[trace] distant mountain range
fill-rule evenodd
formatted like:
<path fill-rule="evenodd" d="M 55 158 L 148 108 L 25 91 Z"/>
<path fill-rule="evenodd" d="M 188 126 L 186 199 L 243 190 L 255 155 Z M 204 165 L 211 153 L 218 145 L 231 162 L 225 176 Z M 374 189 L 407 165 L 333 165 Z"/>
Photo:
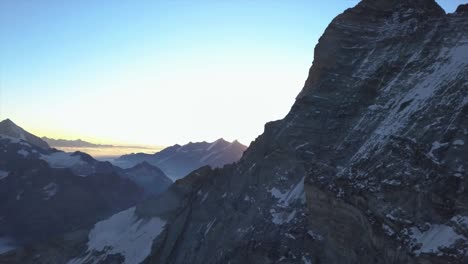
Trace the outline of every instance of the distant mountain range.
<path fill-rule="evenodd" d="M 80 151 L 81 152 L 85 152 L 100 160 L 105 161 L 111 160 L 121 156 L 122 155 L 135 152 L 154 153 L 164 148 L 159 146 L 141 145 L 120 145 L 102 144 L 98 144 L 83 140 L 79 139 L 75 140 L 59 139 L 55 139 L 47 137 L 42 137 L 42 140 L 52 147 L 63 151 L 70 152 Z"/>
<path fill-rule="evenodd" d="M 56 148 L 125 148 L 132 149 L 130 148 L 141 149 L 154 149 L 152 148 L 143 146 L 127 145 L 121 145 L 101 144 L 97 144 L 86 141 L 79 139 L 75 140 L 57 139 L 56 139 L 45 137 L 40 138 L 50 146 Z"/>
<path fill-rule="evenodd" d="M 124 168 L 132 167 L 142 162 L 146 162 L 158 167 L 170 178 L 174 181 L 183 177 L 194 170 L 207 165 L 216 168 L 238 161 L 247 147 L 236 140 L 231 143 L 221 138 L 212 143 L 206 142 L 189 143 L 182 146 L 177 144 L 154 154 L 137 153 L 125 155 L 111 162 L 115 165 Z"/>
<path fill-rule="evenodd" d="M 115 147 L 114 145 L 102 144 L 96 144 L 79 139 L 75 140 L 57 139 L 50 138 L 46 137 L 42 137 L 42 140 L 46 142 L 51 146 L 56 148 L 65 147 L 70 148 L 68 147 L 87 148 L 110 148 Z"/>

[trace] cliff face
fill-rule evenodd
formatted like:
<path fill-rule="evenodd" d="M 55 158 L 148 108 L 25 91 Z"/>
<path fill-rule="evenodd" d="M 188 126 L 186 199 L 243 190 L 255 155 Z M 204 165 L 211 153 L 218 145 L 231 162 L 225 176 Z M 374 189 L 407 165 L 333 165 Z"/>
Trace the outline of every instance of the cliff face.
<path fill-rule="evenodd" d="M 183 263 L 188 259 L 196 263 L 296 263 L 301 260 L 305 263 L 424 263 L 428 260 L 434 263 L 467 263 L 468 210 L 467 180 L 468 152 L 467 142 L 468 129 L 468 16 L 462 12 L 448 15 L 432 0 L 408 1 L 366 0 L 337 17 L 326 30 L 315 50 L 315 59 L 304 88 L 290 112 L 283 120 L 267 124 L 264 133 L 251 145 L 238 165 L 198 176 L 194 182 L 186 181 L 173 188 L 185 189 L 185 183 L 191 187 L 176 211 L 176 217 L 170 220 L 166 231 L 157 239 L 148 263 Z"/>
<path fill-rule="evenodd" d="M 468 177 L 465 172 L 468 165 L 468 49 L 468 17 L 465 12 L 446 15 L 433 0 L 402 1 L 390 0 L 364 0 L 355 7 L 346 11 L 333 20 L 316 47 L 314 62 L 304 88 L 290 112 L 283 120 L 266 124 L 264 133 L 252 144 L 238 163 L 219 169 L 201 168 L 176 183 L 160 197 L 148 201 L 125 213 L 128 230 L 116 232 L 117 239 L 104 241 L 99 239 L 99 228 L 113 225 L 120 216 L 98 223 L 90 233 L 86 251 L 73 254 L 71 263 L 104 263 L 113 261 L 121 263 L 294 263 L 468 263 Z M 153 242 L 139 250 L 122 246 L 121 242 L 130 239 L 139 245 L 144 240 Z M 156 222 L 165 224 L 163 228 L 145 229 Z M 130 236 L 135 232 L 145 233 L 144 238 Z"/>

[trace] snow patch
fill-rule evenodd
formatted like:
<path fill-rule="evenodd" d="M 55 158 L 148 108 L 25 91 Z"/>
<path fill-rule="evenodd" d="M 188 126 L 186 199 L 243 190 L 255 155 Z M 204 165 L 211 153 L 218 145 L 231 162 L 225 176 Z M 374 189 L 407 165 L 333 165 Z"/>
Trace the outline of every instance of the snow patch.
<path fill-rule="evenodd" d="M 389 226 L 385 224 L 382 224 L 382 227 L 384 231 L 387 235 L 391 236 L 395 234 L 394 230 Z"/>
<path fill-rule="evenodd" d="M 420 232 L 420 231 L 417 227 L 410 228 L 411 233 L 410 237 L 411 237 L 413 241 L 412 246 L 420 245 L 419 249 L 413 251 L 418 255 L 422 253 L 432 253 L 436 254 L 439 253 L 441 248 L 449 248 L 454 245 L 455 242 L 460 239 L 467 240 L 464 236 L 457 234 L 451 226 L 435 224 L 431 225 L 430 229 L 424 232 Z"/>
<path fill-rule="evenodd" d="M 50 167 L 55 168 L 67 168 L 74 167 L 74 166 L 86 164 L 81 158 L 79 155 L 72 156 L 71 153 L 61 152 L 57 152 L 47 155 L 41 155 L 40 159 L 44 160 L 48 163 Z"/>
<path fill-rule="evenodd" d="M 321 241 L 322 239 L 323 241 L 323 237 L 320 235 L 315 233 L 314 231 L 310 230 L 306 233 L 310 236 L 315 240 Z"/>
<path fill-rule="evenodd" d="M 56 183 L 52 182 L 42 188 L 44 193 L 46 197 L 43 199 L 48 200 L 54 196 L 55 196 L 58 190 L 58 185 Z"/>
<path fill-rule="evenodd" d="M 454 141 L 453 144 L 454 145 L 460 146 L 464 145 L 464 140 L 458 139 Z"/>
<path fill-rule="evenodd" d="M 15 249 L 16 247 L 14 241 L 7 237 L 0 237 L 0 254 L 2 254 Z"/>
<path fill-rule="evenodd" d="M 302 256 L 302 262 L 305 264 L 312 264 L 311 260 L 307 258 L 304 256 Z"/>
<path fill-rule="evenodd" d="M 298 150 L 308 145 L 309 145 L 309 143 L 306 143 L 299 145 L 295 147 L 295 150 Z"/>
<path fill-rule="evenodd" d="M 376 111 L 383 108 L 383 106 L 379 105 L 371 105 L 367 108 L 371 111 Z"/>
<path fill-rule="evenodd" d="M 0 171 L 0 180 L 1 180 L 9 176 L 9 172 L 1 170 Z"/>
<path fill-rule="evenodd" d="M 17 192 L 16 199 L 18 201 L 21 199 L 24 192 L 25 191 L 21 190 Z"/>
<path fill-rule="evenodd" d="M 394 100 L 389 101 L 385 108 L 390 109 L 383 120 L 379 122 L 378 126 L 351 159 L 353 162 L 375 155 L 374 150 L 381 151 L 383 145 L 387 143 L 391 136 L 402 134 L 413 116 L 427 107 L 428 103 L 440 94 L 442 88 L 447 86 L 445 84 L 457 78 L 466 68 L 466 64 L 468 55 L 468 47 L 466 39 L 460 39 L 458 45 L 452 48 L 446 50 L 442 49 L 437 59 L 437 62 L 432 64 L 419 73 L 408 79 L 399 74 L 383 88 L 384 93 L 390 94 L 398 90 L 399 97 Z M 357 131 L 364 128 L 368 123 L 369 120 L 376 120 L 371 116 L 375 113 L 369 112 L 363 117 L 353 129 Z M 423 54 L 422 52 L 415 52 L 403 67 L 404 68 Z M 406 91 L 400 91 L 401 87 L 412 87 Z M 376 72 L 372 69 L 371 73 Z"/>
<path fill-rule="evenodd" d="M 20 156 L 27 157 L 29 154 L 29 152 L 23 149 L 21 149 L 17 151 L 17 154 L 22 155 Z"/>
<path fill-rule="evenodd" d="M 207 199 L 209 192 L 208 192 L 206 193 L 205 193 L 201 201 L 201 203 L 205 201 Z"/>
<path fill-rule="evenodd" d="M 468 216 L 464 216 L 458 215 L 459 216 L 455 216 L 450 220 L 453 221 L 462 226 L 463 228 L 468 229 Z"/>
<path fill-rule="evenodd" d="M 393 179 L 389 180 L 391 179 L 386 179 L 382 181 L 382 183 L 388 185 L 397 186 L 401 185 L 401 182 L 399 180 Z"/>
<path fill-rule="evenodd" d="M 433 152 L 438 150 L 439 149 L 448 145 L 448 143 L 441 143 L 437 141 L 436 141 L 432 143 L 432 146 L 430 152 L 429 150 L 428 156 L 432 158 L 433 160 L 437 160 L 437 158 L 435 157 Z"/>
<path fill-rule="evenodd" d="M 292 211 L 291 213 L 283 212 L 278 212 L 274 209 L 272 209 L 271 208 L 270 213 L 272 217 L 272 222 L 277 225 L 280 225 L 291 222 L 291 220 L 293 220 L 296 214 L 296 210 Z"/>
<path fill-rule="evenodd" d="M 215 218 L 214 220 L 207 224 L 206 229 L 204 233 L 205 238 L 206 236 L 209 232 L 211 229 L 213 225 L 216 221 L 217 219 Z"/>
<path fill-rule="evenodd" d="M 219 139 L 209 145 L 207 149 L 205 150 L 209 151 L 215 147 L 221 140 Z"/>
<path fill-rule="evenodd" d="M 278 199 L 279 203 L 283 206 L 287 206 L 291 203 L 297 200 L 300 200 L 302 204 L 304 204 L 306 200 L 304 188 L 304 181 L 305 177 L 303 177 L 295 186 L 288 191 L 284 193 L 282 193 L 278 188 L 274 187 L 268 191 L 273 195 L 271 196 L 273 196 Z"/>
<path fill-rule="evenodd" d="M 68 264 L 99 263 L 109 255 L 115 254 L 119 254 L 125 257 L 124 264 L 136 264 L 140 263 L 150 254 L 153 241 L 162 231 L 166 222 L 158 217 L 147 219 L 138 218 L 135 212 L 135 207 L 132 207 L 96 224 L 89 234 L 88 248 L 86 257 L 80 258 L 76 258 L 69 261 Z"/>

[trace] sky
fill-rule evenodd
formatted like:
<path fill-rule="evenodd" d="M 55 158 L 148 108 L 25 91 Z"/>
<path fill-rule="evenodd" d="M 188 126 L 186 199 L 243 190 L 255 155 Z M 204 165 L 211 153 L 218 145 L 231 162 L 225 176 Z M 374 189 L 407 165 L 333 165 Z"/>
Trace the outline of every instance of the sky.
<path fill-rule="evenodd" d="M 326 27 L 335 16 L 358 3 L 358 0 L 305 1 L 301 0 L 282 1 L 276 0 L 189 0 L 158 1 L 154 0 L 88 0 L 74 1 L 52 0 L 0 0 L 0 119 L 9 118 L 27 130 L 39 136 L 69 139 L 81 139 L 99 143 L 157 145 L 185 144 L 190 141 L 213 141 L 222 137 L 228 140 L 237 139 L 247 145 L 263 132 L 264 123 L 285 117 L 302 87 L 312 62 L 314 47 Z M 439 4 L 449 13 L 466 0 L 439 0 Z"/>

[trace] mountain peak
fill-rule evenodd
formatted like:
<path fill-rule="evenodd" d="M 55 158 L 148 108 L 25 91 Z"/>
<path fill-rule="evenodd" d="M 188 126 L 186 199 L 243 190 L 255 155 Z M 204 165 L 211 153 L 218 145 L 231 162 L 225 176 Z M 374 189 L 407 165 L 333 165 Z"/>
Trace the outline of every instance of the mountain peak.
<path fill-rule="evenodd" d="M 220 138 L 216 140 L 215 143 L 221 143 L 219 142 L 227 143 L 225 142 L 230 143 L 224 139 L 224 138 Z"/>
<path fill-rule="evenodd" d="M 357 5 L 359 6 L 368 8 L 380 11 L 392 12 L 397 10 L 406 9 L 410 10 L 411 9 L 415 10 L 419 13 L 423 12 L 427 14 L 438 15 L 444 15 L 445 11 L 437 4 L 435 0 L 363 0 Z"/>
<path fill-rule="evenodd" d="M 19 126 L 14 123 L 11 119 L 8 118 L 0 122 L 0 127 L 4 128 L 17 129 L 22 129 Z"/>
<path fill-rule="evenodd" d="M 50 148 L 48 144 L 44 141 L 38 137 L 26 131 L 22 128 L 17 125 L 11 120 L 7 118 L 7 119 L 4 120 L 0 122 L 0 135 L 1 135 L 26 141 L 33 145 L 37 146 L 44 149 L 48 149 Z"/>
<path fill-rule="evenodd" d="M 26 140 L 24 130 L 9 119 L 6 119 L 0 122 L 0 134 L 14 138 L 16 138 Z"/>
<path fill-rule="evenodd" d="M 8 118 L 0 122 L 1 123 L 12 125 L 17 125 L 10 119 Z"/>

